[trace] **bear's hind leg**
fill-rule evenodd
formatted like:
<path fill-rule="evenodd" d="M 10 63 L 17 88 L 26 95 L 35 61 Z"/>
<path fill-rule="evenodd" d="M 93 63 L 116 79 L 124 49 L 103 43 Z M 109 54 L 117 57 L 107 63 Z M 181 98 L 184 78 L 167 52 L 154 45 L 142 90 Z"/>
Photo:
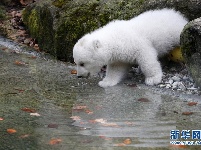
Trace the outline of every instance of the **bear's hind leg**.
<path fill-rule="evenodd" d="M 130 67 L 130 65 L 125 63 L 115 63 L 107 65 L 106 75 L 104 79 L 103 80 L 99 82 L 99 86 L 104 87 L 114 86 L 115 85 L 119 83 L 125 75 Z"/>

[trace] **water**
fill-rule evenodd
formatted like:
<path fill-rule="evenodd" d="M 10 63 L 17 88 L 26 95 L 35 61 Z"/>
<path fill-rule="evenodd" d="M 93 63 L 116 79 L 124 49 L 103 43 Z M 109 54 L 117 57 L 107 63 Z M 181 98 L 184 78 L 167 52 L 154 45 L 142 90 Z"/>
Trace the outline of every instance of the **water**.
<path fill-rule="evenodd" d="M 77 79 L 76 76 L 71 74 L 72 67 L 71 64 L 58 61 L 50 57 L 14 43 L 11 41 L 0 37 L 0 128 L 0 150 L 59 150 L 100 150 L 105 149 L 109 150 L 118 149 L 172 149 L 170 143 L 170 131 L 176 129 L 180 130 L 189 129 L 200 129 L 201 119 L 201 108 L 199 96 L 177 94 L 171 95 L 171 91 L 167 91 L 165 94 L 160 91 L 138 84 L 137 87 L 128 85 L 123 83 L 110 88 L 104 89 L 97 86 L 98 78 L 84 79 Z M 188 106 L 188 101 L 195 101 L 199 103 L 195 106 Z M 188 116 L 182 115 L 186 111 L 193 112 L 193 114 Z M 16 131 L 15 133 L 8 133 L 7 129 L 12 129 Z M 192 146 L 187 149 L 198 149 L 199 147 Z M 136 83 L 135 81 L 124 81 L 130 84 Z"/>

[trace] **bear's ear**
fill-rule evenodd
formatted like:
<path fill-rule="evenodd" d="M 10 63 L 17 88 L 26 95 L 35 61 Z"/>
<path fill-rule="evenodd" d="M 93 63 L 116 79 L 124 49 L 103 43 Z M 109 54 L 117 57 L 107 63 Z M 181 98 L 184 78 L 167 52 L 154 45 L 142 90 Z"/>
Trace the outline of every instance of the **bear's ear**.
<path fill-rule="evenodd" d="M 80 39 L 79 44 L 81 46 L 83 46 L 86 40 L 84 39 Z"/>
<path fill-rule="evenodd" d="M 97 49 L 101 47 L 102 46 L 99 40 L 95 40 L 94 39 L 93 44 L 94 49 Z"/>

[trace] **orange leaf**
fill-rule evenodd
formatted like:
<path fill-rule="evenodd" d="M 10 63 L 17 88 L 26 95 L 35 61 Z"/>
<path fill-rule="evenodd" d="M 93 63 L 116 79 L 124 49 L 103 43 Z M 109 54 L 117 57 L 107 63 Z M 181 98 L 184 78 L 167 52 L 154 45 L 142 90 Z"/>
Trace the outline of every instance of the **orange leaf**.
<path fill-rule="evenodd" d="M 23 108 L 20 110 L 30 113 L 36 113 L 36 110 L 35 109 L 27 108 Z"/>
<path fill-rule="evenodd" d="M 14 129 L 7 129 L 7 132 L 11 134 L 14 133 L 18 132 Z"/>
<path fill-rule="evenodd" d="M 62 140 L 58 138 L 59 139 L 51 139 L 49 142 L 50 145 L 53 145 L 58 144 L 62 142 Z"/>
<path fill-rule="evenodd" d="M 15 61 L 15 64 L 18 65 L 26 65 L 26 63 L 19 61 Z"/>
<path fill-rule="evenodd" d="M 71 70 L 71 74 L 77 74 L 77 71 L 75 70 Z"/>
<path fill-rule="evenodd" d="M 127 145 L 131 144 L 131 142 L 132 142 L 130 138 L 125 139 L 123 142 L 123 143 Z"/>
<path fill-rule="evenodd" d="M 5 119 L 1 118 L 0 117 L 0 121 L 3 121 Z"/>
<path fill-rule="evenodd" d="M 188 102 L 189 107 L 190 106 L 197 105 L 197 102 Z"/>
<path fill-rule="evenodd" d="M 187 148 L 187 146 L 185 145 L 170 145 L 170 147 L 175 148 Z"/>
<path fill-rule="evenodd" d="M 183 112 L 182 115 L 192 115 L 194 113 L 192 112 Z"/>

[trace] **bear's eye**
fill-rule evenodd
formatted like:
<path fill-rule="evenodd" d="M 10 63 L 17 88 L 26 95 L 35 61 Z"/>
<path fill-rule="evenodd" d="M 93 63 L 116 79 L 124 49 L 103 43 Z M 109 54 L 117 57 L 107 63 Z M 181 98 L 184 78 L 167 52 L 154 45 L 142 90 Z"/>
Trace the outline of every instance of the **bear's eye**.
<path fill-rule="evenodd" d="M 84 67 L 84 63 L 80 63 L 80 66 L 83 67 Z"/>

